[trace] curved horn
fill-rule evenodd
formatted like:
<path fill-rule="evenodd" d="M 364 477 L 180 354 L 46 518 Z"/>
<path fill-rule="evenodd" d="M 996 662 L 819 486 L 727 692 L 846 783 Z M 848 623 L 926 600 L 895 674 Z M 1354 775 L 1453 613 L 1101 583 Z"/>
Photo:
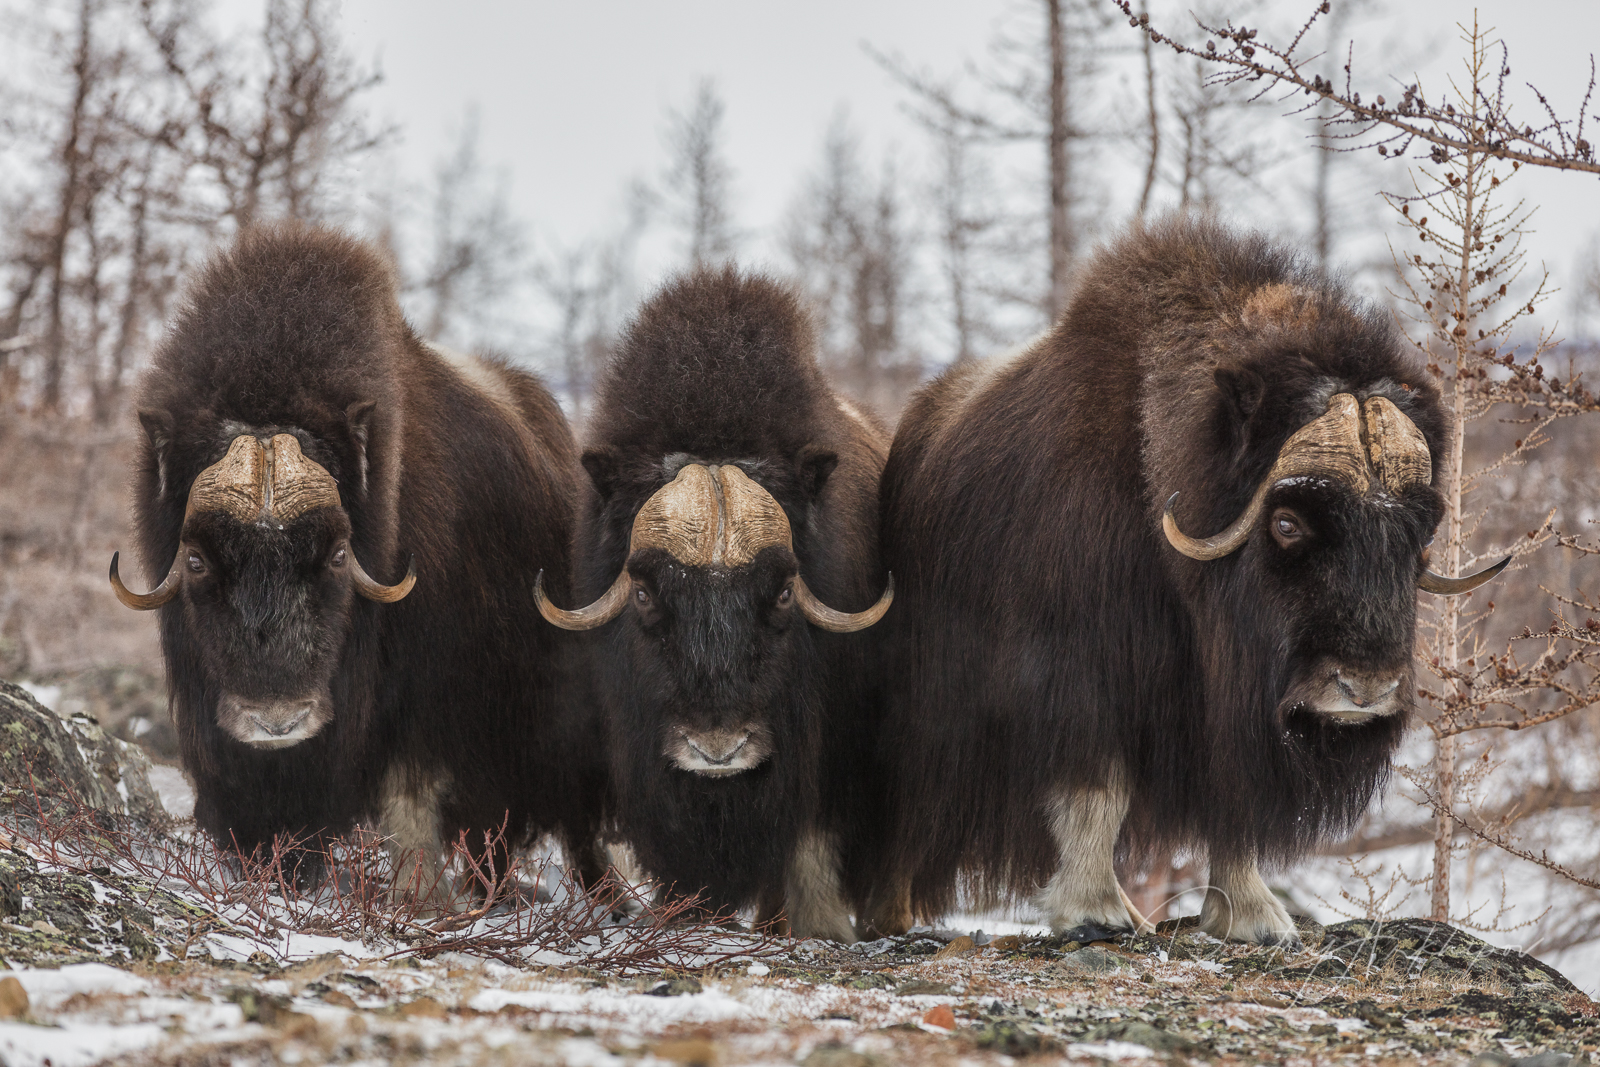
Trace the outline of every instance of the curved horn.
<path fill-rule="evenodd" d="M 589 606 L 576 610 L 561 609 L 549 601 L 542 588 L 543 574 L 541 569 L 536 579 L 534 593 L 541 615 L 552 624 L 567 630 L 586 630 L 600 626 L 616 617 L 627 604 L 632 582 L 630 575 L 625 568 L 604 595 Z"/>
<path fill-rule="evenodd" d="M 358 593 L 367 599 L 382 603 L 394 603 L 407 596 L 416 583 L 414 556 L 409 559 L 407 573 L 400 583 L 392 586 L 385 586 L 378 583 L 367 574 L 359 562 L 352 546 L 349 556 L 353 583 Z"/>
<path fill-rule="evenodd" d="M 794 589 L 796 601 L 806 619 L 814 625 L 833 632 L 844 633 L 854 632 L 871 626 L 880 620 L 889 608 L 894 598 L 893 576 L 889 574 L 884 594 L 870 609 L 856 613 L 844 613 L 830 607 L 823 603 L 809 590 L 803 578 L 797 575 L 794 580 Z"/>
<path fill-rule="evenodd" d="M 1284 478 L 1310 476 L 1347 481 L 1357 493 L 1365 493 L 1370 483 L 1367 456 L 1360 435 L 1360 408 L 1352 395 L 1343 393 L 1332 396 L 1325 414 L 1306 424 L 1287 439 L 1267 476 L 1260 483 L 1243 513 L 1221 533 L 1203 539 L 1191 538 L 1179 529 L 1174 513 L 1177 492 L 1169 498 L 1163 512 L 1162 527 L 1169 542 L 1178 552 L 1197 560 L 1213 560 L 1231 554 L 1243 545 L 1259 518 L 1269 489 Z"/>
<path fill-rule="evenodd" d="M 163 581 L 148 594 L 136 594 L 125 586 L 119 576 L 119 553 L 114 552 L 109 571 L 110 582 L 119 601 L 128 607 L 137 610 L 152 610 L 165 604 L 175 597 L 179 589 L 180 576 L 177 556 Z M 179 556 L 183 552 L 180 545 Z"/>
<path fill-rule="evenodd" d="M 1514 557 L 1509 556 L 1494 565 L 1468 577 L 1450 578 L 1425 570 L 1418 580 L 1418 586 L 1425 591 L 1441 595 L 1457 595 L 1470 592 L 1486 583 L 1495 577 L 1507 567 Z"/>
<path fill-rule="evenodd" d="M 1170 544 L 1183 555 L 1202 561 L 1213 560 L 1228 555 L 1241 547 L 1253 528 L 1260 511 L 1267 490 L 1272 483 L 1269 479 L 1259 487 L 1246 509 L 1228 528 L 1210 538 L 1192 538 L 1182 532 L 1178 526 L 1174 513 L 1176 502 L 1180 494 L 1175 491 L 1169 498 L 1164 508 L 1162 518 L 1163 531 Z"/>

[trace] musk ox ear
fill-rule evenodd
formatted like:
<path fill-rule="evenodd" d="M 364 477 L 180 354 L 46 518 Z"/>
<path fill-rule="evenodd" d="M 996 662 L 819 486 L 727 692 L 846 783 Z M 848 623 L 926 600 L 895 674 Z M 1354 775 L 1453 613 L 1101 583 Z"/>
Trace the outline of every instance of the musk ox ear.
<path fill-rule="evenodd" d="M 1228 404 L 1237 423 L 1246 423 L 1259 406 L 1265 394 L 1266 383 L 1259 373 L 1248 367 L 1231 368 L 1219 366 L 1214 370 L 1214 381 Z"/>
<path fill-rule="evenodd" d="M 164 409 L 138 410 L 138 417 L 155 454 L 158 467 L 158 500 L 166 497 L 167 483 L 168 458 L 173 440 L 174 422 L 170 413 Z"/>
<path fill-rule="evenodd" d="M 816 446 L 808 445 L 800 451 L 797 461 L 797 466 L 801 487 L 810 499 L 815 500 L 820 494 L 827 480 L 837 466 L 838 460 L 836 452 Z"/>
<path fill-rule="evenodd" d="M 602 501 L 608 501 L 615 491 L 619 482 L 620 462 L 618 455 L 610 449 L 598 448 L 585 450 L 581 457 L 581 461 Z"/>
<path fill-rule="evenodd" d="M 367 450 L 369 435 L 370 420 L 376 406 L 376 401 L 367 400 L 351 403 L 346 410 L 347 428 L 351 445 L 356 455 L 357 485 L 358 497 L 365 499 L 367 492 L 368 455 Z"/>

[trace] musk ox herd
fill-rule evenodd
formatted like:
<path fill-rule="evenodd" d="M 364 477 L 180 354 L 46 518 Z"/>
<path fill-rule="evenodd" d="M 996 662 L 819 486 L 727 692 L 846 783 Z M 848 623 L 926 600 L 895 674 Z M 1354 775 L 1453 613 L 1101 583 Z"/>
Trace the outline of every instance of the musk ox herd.
<path fill-rule="evenodd" d="M 1296 928 L 1260 874 L 1349 829 L 1384 783 L 1412 703 L 1417 592 L 1468 593 L 1505 565 L 1463 579 L 1430 573 L 1427 549 L 1444 508 L 1434 484 L 1449 418 L 1422 360 L 1381 314 L 1274 242 L 1180 216 L 1128 230 L 1085 265 L 1066 316 L 1016 354 L 953 367 L 914 394 L 894 431 L 827 382 L 803 300 L 788 285 L 726 266 L 677 276 L 639 309 L 605 369 L 580 442 L 540 380 L 499 360 L 446 352 L 420 339 L 402 316 L 390 267 L 377 251 L 335 231 L 283 225 L 248 231 L 201 271 L 138 388 L 143 440 L 134 465 L 136 542 L 151 592 L 130 591 L 112 558 L 112 588 L 128 608 L 157 611 L 174 718 L 202 829 L 242 855 L 288 842 L 296 876 L 314 882 L 327 839 L 364 824 L 386 836 L 399 894 L 432 892 L 456 842 L 502 871 L 511 851 L 553 835 L 580 885 L 598 888 L 620 843 L 665 893 L 697 897 L 704 914 L 740 909 L 795 935 L 847 941 L 901 932 L 974 899 L 1031 896 L 1052 927 L 1103 936 L 1144 924 L 1116 874 L 1179 848 L 1210 857 L 1201 926 L 1215 936 L 1288 944 Z"/>

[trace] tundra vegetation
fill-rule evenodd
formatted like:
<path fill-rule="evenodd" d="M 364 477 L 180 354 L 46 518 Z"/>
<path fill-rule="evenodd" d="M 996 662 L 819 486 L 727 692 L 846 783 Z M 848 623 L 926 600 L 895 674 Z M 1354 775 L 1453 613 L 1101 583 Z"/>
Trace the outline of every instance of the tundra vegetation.
<path fill-rule="evenodd" d="M 1441 920 L 1566 965 L 1597 939 L 1600 871 L 1594 839 L 1597 645 L 1595 344 L 1582 329 L 1600 307 L 1600 259 L 1537 270 L 1516 257 L 1520 234 L 1589 221 L 1538 216 L 1519 197 L 1531 168 L 1592 182 L 1594 100 L 1545 97 L 1523 80 L 1537 57 L 1507 55 L 1489 28 L 1464 25 L 1454 80 L 1420 83 L 1369 32 L 1378 4 L 1308 4 L 1303 17 L 1217 3 L 1197 27 L 1179 5 L 1021 0 L 999 20 L 991 47 L 960 72 L 930 69 L 884 40 L 870 44 L 926 138 L 912 147 L 871 144 L 842 114 L 783 220 L 762 233 L 739 215 L 722 95 L 708 81 L 665 117 L 660 174 L 633 182 L 615 225 L 569 248 L 538 240 L 514 212 L 469 112 L 451 150 L 422 182 L 360 188 L 399 131 L 373 120 L 367 102 L 380 73 L 355 62 L 326 0 L 268 0 L 250 35 L 224 37 L 204 4 L 180 0 L 54 0 L 6 6 L 0 85 L 0 651 L 0 675 L 54 694 L 57 726 L 1 725 L 0 956 L 15 966 L 118 963 L 120 979 L 88 970 L 0 985 L 0 1013 L 93 1034 L 151 1062 L 189 1062 L 222 1045 L 236 1058 L 489 1057 L 510 1038 L 554 1059 L 651 1054 L 684 1063 L 787 1057 L 827 1065 L 1027 1054 L 1396 1057 L 1437 1058 L 1593 1048 L 1594 1005 L 1544 965 L 1431 924 Z M 1331 926 L 1295 918 L 1303 950 L 1289 953 L 1211 942 L 1169 916 L 1199 911 L 1206 866 L 1182 848 L 1118 873 L 1158 934 L 1076 949 L 1060 939 L 913 931 L 849 951 L 725 931 L 618 884 L 643 917 L 628 925 L 575 905 L 534 856 L 516 862 L 554 898 L 527 910 L 453 920 L 350 889 L 389 862 L 373 838 L 346 838 L 336 899 L 304 896 L 266 866 L 231 870 L 183 824 L 129 820 L 139 774 L 109 741 L 131 742 L 154 759 L 156 780 L 179 759 L 153 626 L 108 597 L 102 561 L 127 541 L 126 464 L 140 436 L 129 395 L 190 270 L 249 220 L 333 222 L 362 232 L 391 251 L 409 320 L 430 340 L 461 349 L 489 343 L 541 371 L 580 424 L 641 290 L 640 241 L 668 233 L 682 261 L 718 264 L 767 238 L 812 300 L 821 367 L 845 393 L 892 419 L 914 386 L 947 364 L 984 358 L 1036 334 L 1069 300 L 1075 273 L 1114 226 L 1170 208 L 1251 215 L 1395 313 L 1454 414 L 1434 568 L 1453 576 L 1514 553 L 1502 581 L 1454 605 L 1422 598 L 1416 715 L 1399 751 L 1403 777 L 1346 841 L 1271 881 Z M 72 749 L 96 765 L 22 780 L 11 771 Z M 71 1057 L 0 1045 L 6 1062 Z M 453 853 L 462 884 L 471 886 L 471 854 Z"/>

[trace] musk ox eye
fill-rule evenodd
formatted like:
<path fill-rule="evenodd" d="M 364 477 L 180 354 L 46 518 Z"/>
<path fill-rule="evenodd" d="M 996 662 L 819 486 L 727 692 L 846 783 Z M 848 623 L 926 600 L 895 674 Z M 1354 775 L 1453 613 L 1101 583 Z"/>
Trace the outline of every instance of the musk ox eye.
<path fill-rule="evenodd" d="M 198 575 L 206 573 L 207 567 L 203 559 L 198 553 L 190 552 L 187 558 L 187 569 L 192 573 Z"/>
<path fill-rule="evenodd" d="M 785 586 L 779 593 L 777 597 L 777 603 L 780 605 L 786 605 L 791 602 L 793 594 L 791 587 Z"/>
<path fill-rule="evenodd" d="M 1271 521 L 1271 530 L 1274 537 L 1281 545 L 1286 546 L 1304 537 L 1305 531 L 1300 519 L 1294 513 L 1284 509 L 1280 509 L 1273 514 Z"/>
<path fill-rule="evenodd" d="M 341 568 L 345 565 L 347 557 L 347 547 L 344 545 L 340 545 L 329 559 L 329 566 L 333 568 Z"/>
<path fill-rule="evenodd" d="M 651 600 L 650 594 L 642 587 L 636 587 L 634 595 L 635 602 L 642 608 L 650 606 Z"/>

